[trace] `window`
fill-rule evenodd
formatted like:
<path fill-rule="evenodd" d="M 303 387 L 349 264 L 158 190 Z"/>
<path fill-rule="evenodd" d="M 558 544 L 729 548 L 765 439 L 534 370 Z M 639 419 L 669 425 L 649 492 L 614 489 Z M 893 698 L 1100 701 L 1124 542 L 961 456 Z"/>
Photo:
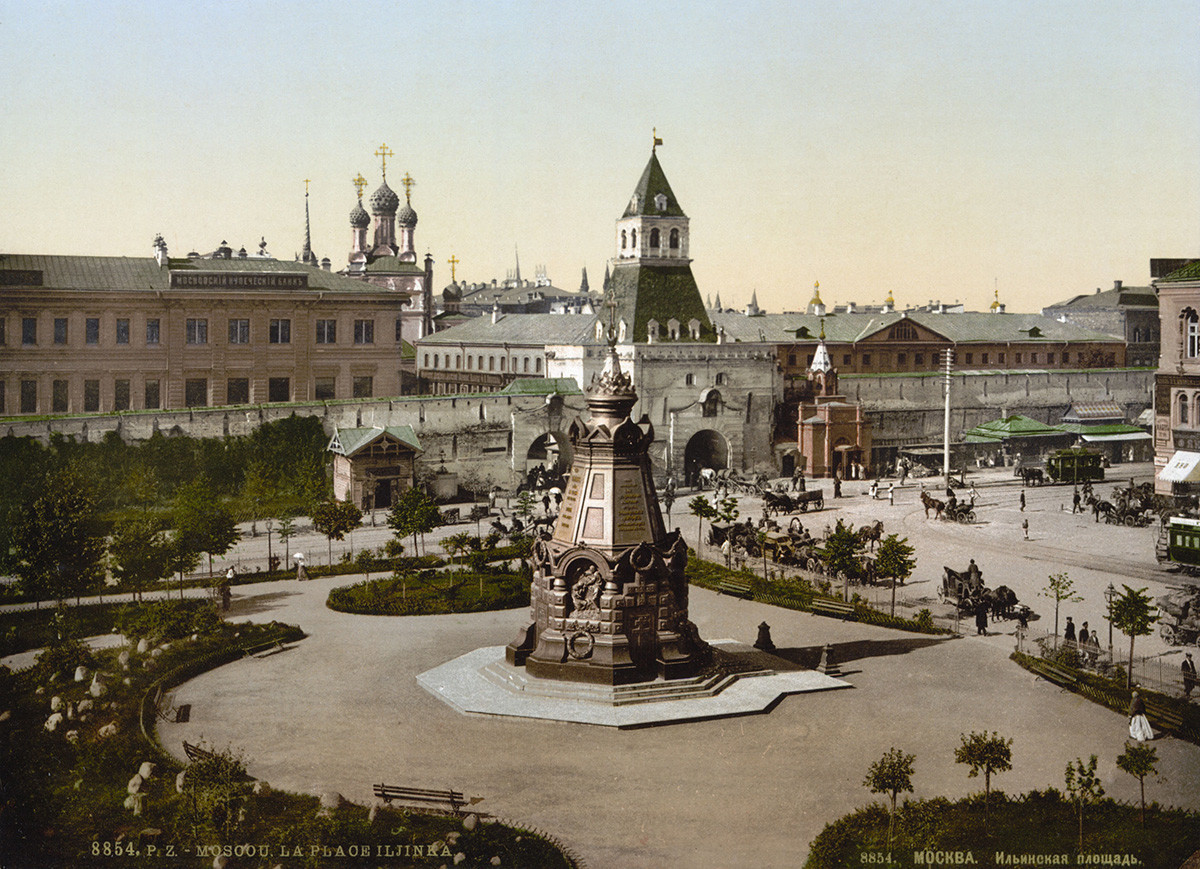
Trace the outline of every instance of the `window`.
<path fill-rule="evenodd" d="M 439 368 L 440 357 L 435 353 L 432 360 L 433 362 L 433 368 L 435 369 Z"/>
<path fill-rule="evenodd" d="M 1054 364 L 1055 358 L 1055 353 L 1047 353 L 1047 364 Z"/>
<path fill-rule="evenodd" d="M 22 345 L 37 345 L 37 322 L 36 318 L 22 318 Z"/>
<path fill-rule="evenodd" d="M 85 318 L 85 342 L 89 345 L 99 345 L 99 330 L 100 323 L 99 318 Z"/>
<path fill-rule="evenodd" d="M 185 380 L 185 407 L 203 407 L 208 405 L 208 386 L 206 378 L 191 378 Z"/>
<path fill-rule="evenodd" d="M 1069 352 L 1063 352 L 1061 362 L 1065 365 L 1069 363 Z"/>
<path fill-rule="evenodd" d="M 20 413 L 35 413 L 37 409 L 37 384 L 35 380 L 22 380 L 20 386 Z"/>
<path fill-rule="evenodd" d="M 1022 364 L 1022 353 L 1018 352 L 1014 354 L 1015 364 Z"/>
<path fill-rule="evenodd" d="M 457 354 L 455 356 L 454 369 L 461 369 L 462 365 L 462 359 L 461 355 Z"/>
<path fill-rule="evenodd" d="M 5 382 L 0 379 L 0 414 L 6 413 L 5 398 Z"/>
<path fill-rule="evenodd" d="M 715 379 L 716 385 L 725 385 L 727 382 L 727 375 L 723 372 L 716 374 Z"/>
<path fill-rule="evenodd" d="M 806 361 L 806 366 L 811 367 L 814 358 L 814 354 L 807 354 Z"/>
<path fill-rule="evenodd" d="M 1191 358 L 1195 358 L 1200 355 L 1200 320 L 1193 312 L 1187 319 L 1187 357 Z"/>
<path fill-rule="evenodd" d="M 871 363 L 871 354 L 865 352 L 862 356 L 862 367 L 870 367 Z"/>
<path fill-rule="evenodd" d="M 6 320 L 2 317 L 0 317 L 0 346 L 6 345 Z"/>
<path fill-rule="evenodd" d="M 250 340 L 250 323 L 248 319 L 238 319 L 232 318 L 228 320 L 229 328 L 229 344 L 249 344 Z"/>
<path fill-rule="evenodd" d="M 899 352 L 896 357 L 897 367 L 906 367 L 907 363 L 907 354 L 903 352 Z"/>
<path fill-rule="evenodd" d="M 694 386 L 694 374 L 689 373 L 685 375 L 685 386 Z"/>
<path fill-rule="evenodd" d="M 66 345 L 68 342 L 68 322 L 67 318 L 54 318 L 54 335 L 53 340 L 55 345 Z M 27 342 L 31 344 L 36 342 Z"/>
<path fill-rule="evenodd" d="M 116 342 L 119 345 L 128 345 L 130 342 L 130 320 L 127 318 L 118 318 L 116 321 L 116 332 L 115 330 Z"/>
<path fill-rule="evenodd" d="M 186 321 L 186 344 L 193 345 L 207 344 L 207 319 L 200 319 L 188 318 Z M 190 406 L 204 406 L 202 405 L 187 405 Z"/>
<path fill-rule="evenodd" d="M 274 377 L 268 379 L 268 402 L 286 402 L 290 400 L 290 378 L 286 377 Z"/>
<path fill-rule="evenodd" d="M 316 344 L 332 344 L 336 343 L 336 320 L 330 319 L 317 320 L 316 327 Z"/>
<path fill-rule="evenodd" d="M 144 396 L 145 400 L 144 405 L 145 409 L 156 409 L 160 408 L 160 385 L 158 380 L 146 380 L 144 390 Z"/>
<path fill-rule="evenodd" d="M 146 320 L 146 343 L 148 346 L 153 345 L 158 345 L 160 342 L 160 320 L 156 318 Z"/>
<path fill-rule="evenodd" d="M 494 371 L 495 367 L 495 357 L 489 355 L 488 360 L 488 371 Z"/>
<path fill-rule="evenodd" d="M 678 228 L 674 228 L 670 230 L 669 241 L 669 247 L 672 249 L 678 249 L 680 245 L 680 234 Z"/>
<path fill-rule="evenodd" d="M 524 357 L 523 362 L 523 373 L 529 373 L 530 367 L 530 361 L 528 357 Z"/>
<path fill-rule="evenodd" d="M 130 381 L 127 379 L 117 379 L 114 383 L 114 409 L 118 411 L 128 410 L 130 407 Z"/>
<path fill-rule="evenodd" d="M 354 320 L 354 344 L 359 345 L 374 344 L 374 320 Z"/>
<path fill-rule="evenodd" d="M 973 364 L 973 353 L 969 352 L 965 354 L 965 364 Z"/>
<path fill-rule="evenodd" d="M 1006 354 L 1003 352 L 998 352 L 998 364 L 1005 364 L 1006 360 Z"/>
<path fill-rule="evenodd" d="M 890 340 L 917 340 L 917 334 L 915 329 L 910 323 L 905 322 L 894 325 L 891 329 L 888 336 Z"/>
<path fill-rule="evenodd" d="M 981 353 L 981 364 L 988 364 L 989 360 L 989 353 Z"/>
<path fill-rule="evenodd" d="M 1184 394 L 1179 395 L 1179 425 L 1189 425 L 1189 409 L 1187 396 Z"/>
<path fill-rule="evenodd" d="M 535 373 L 541 373 L 542 369 L 542 362 L 541 358 L 535 358 Z"/>
<path fill-rule="evenodd" d="M 924 354 L 920 353 L 914 354 L 914 366 L 923 366 L 925 362 L 924 358 Z"/>
<path fill-rule="evenodd" d="M 444 363 L 443 367 L 450 370 L 450 355 L 445 353 L 444 359 Z"/>
<path fill-rule="evenodd" d="M 788 366 L 796 366 L 796 354 L 788 354 Z"/>
<path fill-rule="evenodd" d="M 656 249 L 660 247 L 660 233 L 658 228 L 652 228 L 649 235 L 649 244 L 650 248 Z"/>
<path fill-rule="evenodd" d="M 94 412 L 99 411 L 100 400 L 99 391 L 99 380 L 94 380 L 90 379 L 84 381 L 84 412 Z"/>
<path fill-rule="evenodd" d="M 358 398 L 370 398 L 373 394 L 373 376 L 357 376 L 353 378 L 352 390 L 353 388 L 353 397 Z"/>
<path fill-rule="evenodd" d="M 319 401 L 332 400 L 335 398 L 335 377 L 316 377 L 314 384 L 314 398 Z"/>
<path fill-rule="evenodd" d="M 636 251 L 637 245 L 637 229 L 631 229 L 630 234 L 630 247 Z"/>
<path fill-rule="evenodd" d="M 626 249 L 627 245 L 627 235 L 625 230 L 622 230 L 620 236 L 621 242 L 621 246 L 622 250 Z"/>
<path fill-rule="evenodd" d="M 1037 353 L 1030 353 L 1030 363 L 1036 365 L 1038 362 L 1038 357 Z"/>
<path fill-rule="evenodd" d="M 248 378 L 229 378 L 227 382 L 227 389 L 226 404 L 247 404 L 250 400 L 250 383 Z"/>
<path fill-rule="evenodd" d="M 716 417 L 720 400 L 720 394 L 715 390 L 709 390 L 702 404 L 702 417 Z"/>
<path fill-rule="evenodd" d="M 843 354 L 843 365 L 847 366 L 851 366 L 851 354 Z"/>
<path fill-rule="evenodd" d="M 403 342 L 402 333 L 402 318 L 396 318 L 395 323 L 395 342 L 399 344 Z"/>
<path fill-rule="evenodd" d="M 274 344 L 290 344 L 290 329 L 291 323 L 290 319 L 271 319 L 269 322 L 269 343 Z"/>
<path fill-rule="evenodd" d="M 58 413 L 66 412 L 68 408 L 68 399 L 69 385 L 67 380 L 54 380 L 52 384 L 52 400 L 51 411 Z"/>
<path fill-rule="evenodd" d="M 473 370 L 473 357 L 468 354 L 466 358 L 467 366 L 467 370 Z"/>

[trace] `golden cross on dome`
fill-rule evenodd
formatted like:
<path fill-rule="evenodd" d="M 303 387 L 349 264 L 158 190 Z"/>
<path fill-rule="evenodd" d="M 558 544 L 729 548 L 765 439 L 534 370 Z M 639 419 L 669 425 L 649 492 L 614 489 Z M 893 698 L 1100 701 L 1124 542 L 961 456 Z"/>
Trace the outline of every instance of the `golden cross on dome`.
<path fill-rule="evenodd" d="M 304 179 L 304 180 L 306 191 L 306 198 L 309 194 L 309 189 L 310 179 Z"/>
<path fill-rule="evenodd" d="M 359 172 L 356 177 L 351 180 L 356 189 L 358 200 L 359 198 L 361 201 L 363 190 L 367 184 L 367 180 Z"/>
<path fill-rule="evenodd" d="M 655 151 L 656 147 L 663 144 L 663 140 L 657 136 L 656 127 L 652 128 L 652 153 L 656 152 Z"/>
<path fill-rule="evenodd" d="M 401 182 L 406 192 L 406 201 L 410 203 L 411 187 L 415 185 L 415 181 L 407 171 Z"/>
<path fill-rule="evenodd" d="M 451 265 L 452 271 L 452 282 L 455 282 L 456 266 L 460 261 L 456 256 L 452 254 L 451 258 L 447 262 Z"/>
<path fill-rule="evenodd" d="M 388 157 L 394 156 L 394 152 L 384 143 L 375 151 L 375 155 L 381 157 L 382 165 L 382 172 L 383 178 L 386 182 L 386 161 Z"/>

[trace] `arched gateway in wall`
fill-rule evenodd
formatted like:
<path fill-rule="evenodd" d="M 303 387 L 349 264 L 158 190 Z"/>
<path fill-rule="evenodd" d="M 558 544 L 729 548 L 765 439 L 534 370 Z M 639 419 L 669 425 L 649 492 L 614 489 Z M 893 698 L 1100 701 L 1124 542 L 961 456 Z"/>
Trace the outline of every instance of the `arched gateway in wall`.
<path fill-rule="evenodd" d="M 705 467 L 717 470 L 727 469 L 730 464 L 730 449 L 728 441 L 724 436 L 715 430 L 705 429 L 692 436 L 686 445 L 684 457 L 684 481 L 686 486 L 695 486 L 698 482 L 700 470 Z"/>
<path fill-rule="evenodd" d="M 526 454 L 526 473 L 540 463 L 547 472 L 556 475 L 566 474 L 570 469 L 573 456 L 570 444 L 564 433 L 551 431 L 543 434 L 532 442 Z"/>

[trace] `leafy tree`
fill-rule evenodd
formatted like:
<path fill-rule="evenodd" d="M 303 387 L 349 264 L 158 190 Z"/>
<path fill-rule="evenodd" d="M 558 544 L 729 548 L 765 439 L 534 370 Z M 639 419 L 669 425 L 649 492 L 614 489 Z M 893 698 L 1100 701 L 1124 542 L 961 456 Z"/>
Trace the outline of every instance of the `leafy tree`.
<path fill-rule="evenodd" d="M 140 603 L 143 591 L 171 575 L 173 569 L 174 555 L 172 542 L 163 532 L 158 521 L 145 515 L 126 518 L 116 523 L 109 545 L 109 553 L 113 563 L 112 570 L 121 587 L 136 593 Z"/>
<path fill-rule="evenodd" d="M 911 780 L 915 755 L 906 754 L 893 746 L 881 759 L 870 766 L 863 784 L 869 788 L 871 793 L 887 794 L 890 798 L 890 809 L 887 845 L 890 849 L 894 828 L 897 795 L 902 792 L 913 792 Z"/>
<path fill-rule="evenodd" d="M 1113 626 L 1130 637 L 1129 666 L 1126 678 L 1127 688 L 1132 686 L 1134 661 L 1133 656 L 1136 636 L 1150 635 L 1154 624 L 1159 620 L 1145 588 L 1135 590 L 1127 585 L 1123 585 L 1124 591 L 1113 598 L 1109 605 L 1108 616 Z"/>
<path fill-rule="evenodd" d="M 332 564 L 332 541 L 345 539 L 345 535 L 361 525 L 362 511 L 352 503 L 335 499 L 319 504 L 312 512 L 311 518 L 315 529 L 327 537 L 329 563 Z"/>
<path fill-rule="evenodd" d="M 210 836 L 223 843 L 229 843 L 240 822 L 241 811 L 251 796 L 251 780 L 247 774 L 244 759 L 227 749 L 222 751 L 212 751 L 210 755 L 188 765 L 184 772 L 183 786 L 185 813 L 192 827 L 192 835 L 199 839 Z"/>
<path fill-rule="evenodd" d="M 290 562 L 289 543 L 292 538 L 295 534 L 295 528 L 294 515 L 289 512 L 285 511 L 277 515 L 278 524 L 278 532 L 284 551 L 284 555 L 283 560 L 285 565 Z"/>
<path fill-rule="evenodd" d="M 727 495 L 721 499 L 716 505 L 716 517 L 723 522 L 732 522 L 736 521 L 739 515 L 738 503 L 736 499 Z"/>
<path fill-rule="evenodd" d="M 169 536 L 168 545 L 168 550 L 170 558 L 171 572 L 178 573 L 180 585 L 180 599 L 184 600 L 184 577 L 186 573 L 194 571 L 199 563 L 201 553 L 193 548 L 193 545 L 181 536 L 178 530 L 174 530 Z"/>
<path fill-rule="evenodd" d="M 518 496 L 517 501 L 513 509 L 513 514 L 522 520 L 522 522 L 527 523 L 533 514 L 535 507 L 535 502 L 533 494 L 527 490 L 523 490 Z"/>
<path fill-rule="evenodd" d="M 1145 796 L 1144 781 L 1145 777 L 1153 775 L 1157 772 L 1157 756 L 1155 747 L 1139 743 L 1132 744 L 1127 742 L 1125 752 L 1116 758 L 1118 768 L 1139 779 L 1141 799 L 1141 825 L 1145 827 Z"/>
<path fill-rule="evenodd" d="M 1066 766 L 1065 783 L 1068 796 L 1075 805 L 1078 817 L 1079 830 L 1078 851 L 1083 852 L 1083 820 L 1085 806 L 1097 802 L 1104 794 L 1104 789 L 1096 773 L 1097 755 L 1091 755 L 1089 763 L 1086 767 L 1080 757 Z"/>
<path fill-rule="evenodd" d="M 820 553 L 825 565 L 827 574 L 832 577 L 841 573 L 848 577 L 858 576 L 862 569 L 862 545 L 852 525 L 847 525 L 839 518 L 834 529 L 827 539 Z"/>
<path fill-rule="evenodd" d="M 891 579 L 891 614 L 895 616 L 895 589 L 897 581 L 901 583 L 911 575 L 917 561 L 912 557 L 916 550 L 908 544 L 908 538 L 901 539 L 894 533 L 885 538 L 879 545 L 875 559 L 875 566 L 879 575 Z"/>
<path fill-rule="evenodd" d="M 242 515 L 251 521 L 251 537 L 257 537 L 257 522 L 270 517 L 272 504 L 276 495 L 275 483 L 268 467 L 261 461 L 252 461 L 246 470 L 239 495 L 240 508 Z"/>
<path fill-rule="evenodd" d="M 1079 602 L 1084 599 L 1075 593 L 1073 582 L 1065 571 L 1048 576 L 1048 585 L 1040 591 L 1038 595 L 1053 599 L 1055 603 L 1055 614 L 1054 647 L 1057 650 L 1057 645 L 1059 626 L 1059 614 L 1060 604 L 1064 602 Z"/>
<path fill-rule="evenodd" d="M 705 519 L 712 521 L 716 518 L 717 512 L 709 500 L 702 495 L 696 495 L 688 504 L 690 512 L 698 518 L 698 533 L 697 552 L 700 551 L 702 540 L 702 526 Z"/>
<path fill-rule="evenodd" d="M 442 541 L 442 547 L 453 563 L 456 557 L 466 552 L 471 546 L 471 542 L 472 536 L 467 532 L 461 532 L 445 537 Z"/>
<path fill-rule="evenodd" d="M 989 821 L 990 778 L 992 774 L 1011 770 L 1011 749 L 1012 739 L 1004 739 L 998 733 L 981 733 L 961 734 L 961 746 L 955 748 L 955 762 L 970 765 L 968 777 L 975 777 L 982 771 L 985 778 L 985 823 Z"/>
<path fill-rule="evenodd" d="M 78 598 L 86 591 L 98 585 L 103 580 L 103 560 L 106 546 L 104 534 L 100 533 L 94 495 L 75 470 L 68 468 L 45 479 L 40 493 L 18 513 L 13 536 L 15 571 L 23 592 L 37 598 L 49 594 L 59 601 L 71 596 Z"/>
<path fill-rule="evenodd" d="M 388 514 L 387 523 L 401 538 L 411 535 L 414 543 L 414 554 L 417 550 L 417 537 L 431 531 L 444 523 L 434 500 L 422 488 L 410 487 L 398 496 Z"/>
<path fill-rule="evenodd" d="M 213 573 L 212 560 L 214 555 L 224 555 L 241 537 L 233 517 L 229 511 L 218 499 L 207 478 L 202 477 L 180 487 L 175 499 L 174 514 L 174 526 L 178 545 L 196 553 L 207 553 L 209 573 Z"/>

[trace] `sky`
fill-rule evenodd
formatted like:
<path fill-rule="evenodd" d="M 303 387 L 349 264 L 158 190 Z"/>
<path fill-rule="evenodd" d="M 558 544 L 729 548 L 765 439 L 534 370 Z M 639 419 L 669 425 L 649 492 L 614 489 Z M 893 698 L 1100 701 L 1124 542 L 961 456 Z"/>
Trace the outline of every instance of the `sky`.
<path fill-rule="evenodd" d="M 702 293 L 741 307 L 753 293 L 766 311 L 802 310 L 818 280 L 825 303 L 880 303 L 891 290 L 899 307 L 939 300 L 984 310 L 997 290 L 1010 311 L 1030 311 L 1104 286 L 1148 284 L 1150 258 L 1200 256 L 1200 12 L 1197 1 L 811 0 L 804 2 L 240 2 L 0 2 L 0 252 L 146 256 L 161 232 L 173 255 L 212 250 L 223 240 L 253 252 L 262 237 L 275 257 L 291 259 L 303 248 L 306 177 L 314 251 L 341 269 L 348 259 L 354 175 L 368 179 L 366 198 L 382 180 L 377 148 L 387 143 L 389 186 L 412 174 L 417 252 L 435 257 L 435 288 L 449 283 L 452 254 L 460 281 L 504 279 L 519 252 L 523 278 L 542 265 L 556 286 L 576 289 L 584 266 L 595 289 L 615 249 L 614 228 L 650 155 L 652 129 L 664 140 L 657 154 L 691 225 L 692 266 Z"/>

